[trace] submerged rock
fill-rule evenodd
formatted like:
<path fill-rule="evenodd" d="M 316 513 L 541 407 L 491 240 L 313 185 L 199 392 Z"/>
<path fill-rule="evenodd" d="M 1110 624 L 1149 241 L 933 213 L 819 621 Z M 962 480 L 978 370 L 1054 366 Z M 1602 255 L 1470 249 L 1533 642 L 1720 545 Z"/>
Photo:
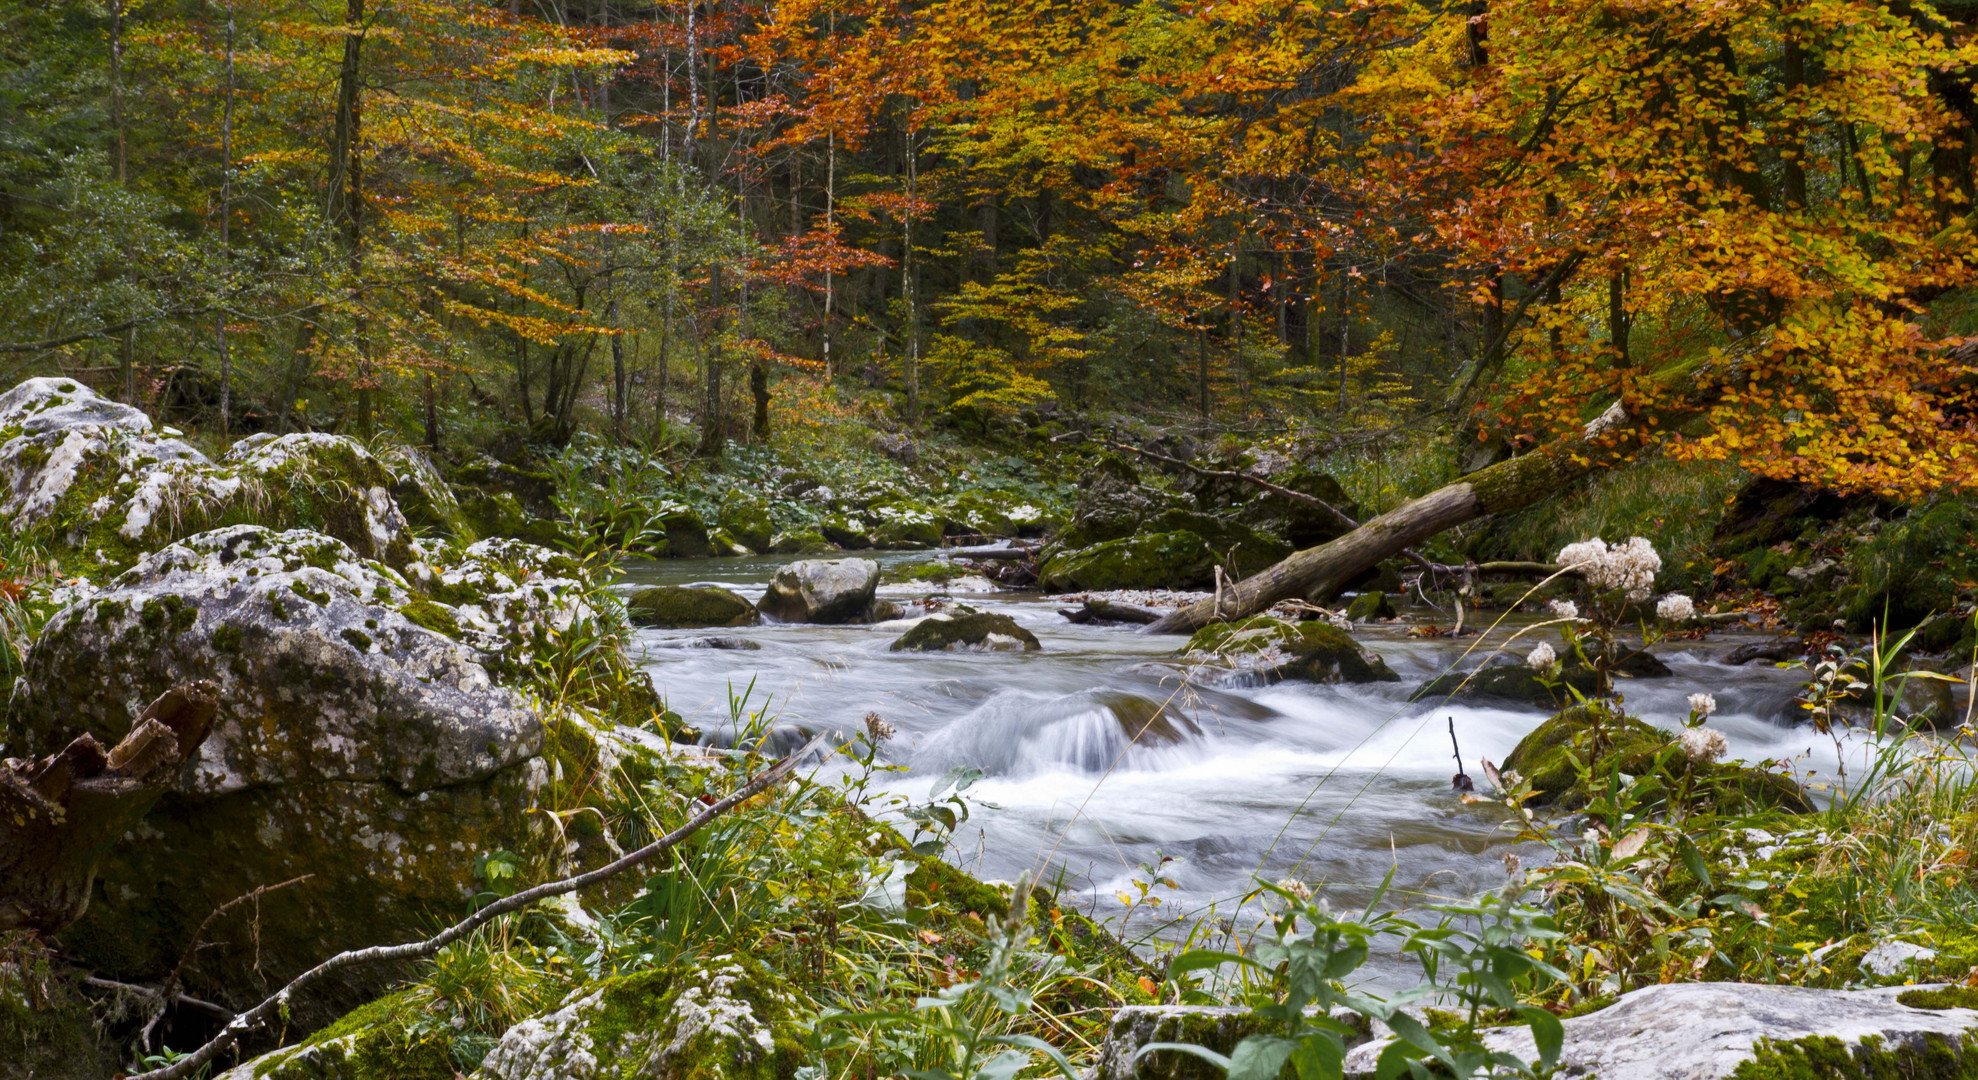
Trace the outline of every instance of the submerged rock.
<path fill-rule="evenodd" d="M 632 596 L 626 608 L 634 625 L 655 628 L 728 627 L 754 625 L 760 619 L 753 604 L 733 591 L 715 586 L 656 586 L 641 589 Z"/>
<path fill-rule="evenodd" d="M 1467 672 L 1450 672 L 1429 681 L 1413 694 L 1411 700 L 1449 697 L 1517 702 L 1545 709 L 1557 708 L 1582 698 L 1592 698 L 1598 693 L 1598 678 L 1595 671 L 1580 663 L 1576 656 L 1568 656 L 1556 677 L 1544 676 L 1522 663 L 1494 664 Z M 1616 669 L 1619 679 L 1669 677 L 1674 673 L 1666 664 L 1645 650 L 1635 650 L 1625 653 Z"/>
<path fill-rule="evenodd" d="M 1790 776 L 1731 763 L 1691 762 L 1669 733 L 1600 705 L 1581 705 L 1559 712 L 1526 735 L 1503 761 L 1502 772 L 1516 772 L 1528 780 L 1534 793 L 1533 805 L 1559 805 L 1569 810 L 1584 806 L 1590 796 L 1580 776 L 1583 767 L 1591 777 L 1604 778 L 1616 772 L 1639 776 L 1661 764 L 1673 772 L 1696 780 L 1695 794 L 1713 798 L 1722 812 L 1773 806 L 1801 813 L 1812 808 L 1802 789 Z M 1608 748 L 1605 754 L 1595 754 L 1597 732 Z"/>
<path fill-rule="evenodd" d="M 1198 631 L 1180 651 L 1187 657 L 1205 655 L 1240 661 L 1243 670 L 1254 672 L 1271 682 L 1289 680 L 1331 683 L 1393 682 L 1400 679 L 1379 656 L 1365 649 L 1346 632 L 1319 620 L 1292 622 L 1268 616 L 1256 616 L 1234 623 L 1214 623 Z"/>
<path fill-rule="evenodd" d="M 865 620 L 872 605 L 880 574 L 878 562 L 855 558 L 839 560 L 803 560 L 778 569 L 758 607 L 762 614 L 780 622 L 849 623 Z"/>
<path fill-rule="evenodd" d="M 934 615 L 921 620 L 890 646 L 891 651 L 937 651 L 972 649 L 988 651 L 1038 651 L 1042 647 L 1034 634 L 1006 614 L 974 612 L 958 615 Z"/>
<path fill-rule="evenodd" d="M 1602 1010 L 1565 1020 L 1558 1075 L 1598 1077 L 1602 1080 L 1724 1080 L 1729 1077 L 1872 1076 L 1934 1077 L 1966 1075 L 1973 1033 L 1978 1031 L 1978 1009 L 1918 1007 L 1904 1002 L 1926 1002 L 1929 991 L 1898 987 L 1853 991 L 1738 983 L 1673 983 L 1632 990 Z M 1485 1046 L 1530 1062 L 1538 1058 L 1530 1028 L 1514 1027 L 1484 1034 Z M 1344 1070 L 1349 1077 L 1372 1076 L 1384 1041 L 1365 1043 L 1347 1054 Z"/>

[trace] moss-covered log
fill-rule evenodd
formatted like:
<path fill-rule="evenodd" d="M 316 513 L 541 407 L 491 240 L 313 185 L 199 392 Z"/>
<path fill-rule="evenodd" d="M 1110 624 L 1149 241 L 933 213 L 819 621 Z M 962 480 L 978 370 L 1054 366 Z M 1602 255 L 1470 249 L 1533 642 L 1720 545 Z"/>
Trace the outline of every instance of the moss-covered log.
<path fill-rule="evenodd" d="M 1300 551 L 1214 597 L 1177 610 L 1146 627 L 1152 633 L 1192 633 L 1212 623 L 1244 618 L 1285 599 L 1297 597 L 1324 598 L 1336 593 L 1345 583 L 1384 560 L 1443 531 L 1485 515 L 1515 510 L 1530 505 L 1602 468 L 1625 459 L 1638 444 L 1636 437 L 1612 430 L 1625 419 L 1617 406 L 1578 434 L 1489 467 L 1400 506 L 1327 543 Z"/>

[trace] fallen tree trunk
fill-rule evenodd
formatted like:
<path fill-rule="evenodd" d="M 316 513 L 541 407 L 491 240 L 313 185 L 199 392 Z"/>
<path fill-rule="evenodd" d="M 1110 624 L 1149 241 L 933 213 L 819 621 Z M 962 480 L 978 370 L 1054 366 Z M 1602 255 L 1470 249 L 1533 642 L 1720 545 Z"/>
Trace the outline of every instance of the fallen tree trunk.
<path fill-rule="evenodd" d="M 0 929 L 29 929 L 51 935 L 75 921 L 86 909 L 97 864 L 104 852 L 135 824 L 176 780 L 181 765 L 192 757 L 209 732 L 218 701 L 216 684 L 204 680 L 172 689 L 152 703 L 115 747 L 106 752 L 92 735 L 85 733 L 59 752 L 42 759 L 0 760 Z"/>
<path fill-rule="evenodd" d="M 1355 576 L 1445 530 L 1488 514 L 1517 510 L 1538 501 L 1593 471 L 1624 459 L 1638 442 L 1628 434 L 1613 430 L 1627 418 L 1617 405 L 1576 435 L 1557 440 L 1527 454 L 1491 466 L 1394 509 L 1325 544 L 1303 550 L 1221 592 L 1220 596 L 1177 609 L 1148 626 L 1145 632 L 1187 634 L 1215 622 L 1247 617 L 1285 599 L 1329 596 Z"/>

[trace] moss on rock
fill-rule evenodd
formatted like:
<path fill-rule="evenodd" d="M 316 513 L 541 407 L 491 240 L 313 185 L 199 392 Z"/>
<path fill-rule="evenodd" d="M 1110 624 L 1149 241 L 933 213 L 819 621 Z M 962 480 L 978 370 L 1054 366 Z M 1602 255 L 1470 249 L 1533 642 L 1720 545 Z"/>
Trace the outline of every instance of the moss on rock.
<path fill-rule="evenodd" d="M 1006 614 L 973 612 L 955 616 L 936 615 L 925 618 L 890 645 L 890 651 L 947 651 L 969 649 L 988 651 L 1039 651 L 1041 645 L 1035 635 Z"/>
<path fill-rule="evenodd" d="M 634 594 L 626 607 L 634 625 L 654 628 L 733 627 L 752 625 L 760 621 L 756 609 L 748 600 L 728 589 L 717 587 L 656 586 L 642 589 Z"/>
<path fill-rule="evenodd" d="M 1098 590 L 1193 587 L 1210 582 L 1216 559 L 1200 536 L 1192 532 L 1143 534 L 1053 553 L 1038 568 L 1040 583 L 1046 589 L 1059 592 Z"/>
<path fill-rule="evenodd" d="M 1292 622 L 1269 616 L 1254 616 L 1238 622 L 1213 623 L 1196 632 L 1180 652 L 1186 656 L 1203 654 L 1256 661 L 1252 666 L 1271 681 L 1288 680 L 1334 683 L 1390 682 L 1400 679 L 1379 656 L 1364 649 L 1346 632 L 1319 620 Z"/>
<path fill-rule="evenodd" d="M 1616 772 L 1640 776 L 1661 764 L 1696 783 L 1696 794 L 1710 797 L 1721 812 L 1774 807 L 1800 813 L 1812 809 L 1802 789 L 1787 776 L 1730 763 L 1697 763 L 1672 748 L 1673 736 L 1599 703 L 1576 706 L 1554 715 L 1525 736 L 1505 759 L 1501 769 L 1526 777 L 1535 793 L 1534 804 L 1576 809 L 1588 801 L 1589 793 L 1580 773 L 1584 770 L 1593 778 L 1604 778 Z M 1596 757 L 1594 750 L 1597 737 L 1606 744 L 1607 752 Z"/>

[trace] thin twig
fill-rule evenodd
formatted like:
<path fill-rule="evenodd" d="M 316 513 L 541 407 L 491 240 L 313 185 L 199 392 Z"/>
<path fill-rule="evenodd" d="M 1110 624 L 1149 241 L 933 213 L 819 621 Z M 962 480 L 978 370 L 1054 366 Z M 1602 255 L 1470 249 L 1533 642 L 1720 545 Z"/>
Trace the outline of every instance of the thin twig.
<path fill-rule="evenodd" d="M 673 847 L 728 810 L 787 778 L 797 765 L 826 740 L 820 735 L 729 795 L 712 804 L 672 832 L 623 857 L 591 871 L 524 890 L 490 904 L 426 940 L 391 946 L 376 946 L 339 953 L 296 977 L 269 998 L 233 1019 L 211 1041 L 169 1066 L 128 1076 L 125 1080 L 183 1080 L 217 1057 L 241 1038 L 286 1008 L 293 994 L 339 969 L 357 964 L 422 958 L 431 955 L 496 918 L 548 898 L 567 894 L 611 878 Z"/>
<path fill-rule="evenodd" d="M 230 910 L 246 902 L 255 901 L 267 893 L 288 887 L 313 878 L 314 874 L 307 874 L 272 885 L 262 885 L 213 909 L 196 929 L 180 959 L 161 984 L 157 992 L 156 1010 L 143 1026 L 139 1039 L 140 1045 L 149 1050 L 153 1031 L 175 999 L 182 973 L 194 957 L 212 924 Z"/>
<path fill-rule="evenodd" d="M 83 977 L 81 981 L 85 985 L 101 989 L 132 993 L 147 997 L 159 997 L 159 991 L 152 987 L 113 980 L 91 975 Z M 199 1009 L 215 1016 L 223 1022 L 231 1021 L 236 1015 L 224 1006 L 182 992 L 176 995 L 179 1002 Z"/>

